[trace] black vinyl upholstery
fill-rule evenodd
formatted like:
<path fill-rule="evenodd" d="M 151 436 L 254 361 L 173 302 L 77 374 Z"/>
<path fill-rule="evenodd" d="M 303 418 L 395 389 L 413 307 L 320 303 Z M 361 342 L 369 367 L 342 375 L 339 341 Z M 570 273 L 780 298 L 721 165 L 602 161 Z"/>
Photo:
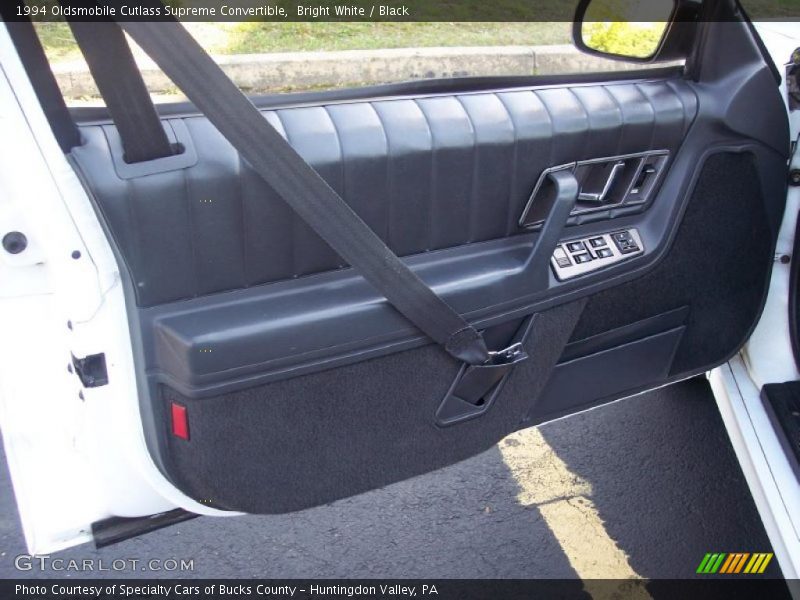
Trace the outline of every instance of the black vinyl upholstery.
<path fill-rule="evenodd" d="M 696 97 L 681 80 L 622 83 L 351 102 L 263 111 L 266 117 L 396 253 L 403 256 L 518 234 L 517 221 L 541 171 L 555 164 L 654 149 L 676 150 L 696 113 Z M 139 177 L 122 177 L 113 159 L 118 141 L 111 125 L 83 125 L 84 145 L 73 152 L 131 272 L 139 306 L 149 306 L 272 282 L 343 267 L 342 260 L 258 177 L 204 117 L 166 119 L 168 128 L 187 132 L 196 160 L 181 168 L 171 168 L 167 158 L 164 169 Z"/>

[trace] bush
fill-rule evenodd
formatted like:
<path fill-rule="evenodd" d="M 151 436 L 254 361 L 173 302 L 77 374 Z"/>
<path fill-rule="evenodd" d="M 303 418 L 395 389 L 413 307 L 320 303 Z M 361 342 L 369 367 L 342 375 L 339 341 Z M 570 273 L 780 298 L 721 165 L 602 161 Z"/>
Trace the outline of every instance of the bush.
<path fill-rule="evenodd" d="M 663 34 L 665 23 L 598 22 L 592 22 L 583 24 L 583 39 L 587 46 L 593 49 L 613 54 L 642 58 L 650 57 L 657 50 Z"/>

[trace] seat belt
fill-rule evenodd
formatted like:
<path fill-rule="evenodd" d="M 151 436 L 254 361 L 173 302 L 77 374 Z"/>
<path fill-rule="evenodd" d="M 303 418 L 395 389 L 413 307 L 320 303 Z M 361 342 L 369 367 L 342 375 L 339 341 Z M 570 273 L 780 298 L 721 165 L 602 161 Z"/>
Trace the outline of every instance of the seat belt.
<path fill-rule="evenodd" d="M 12 6 L 9 2 L 0 8 L 0 14 L 4 18 L 6 27 L 39 102 L 62 152 L 67 153 L 74 147 L 81 144 L 80 134 L 70 114 L 52 71 L 41 43 L 29 18 L 20 19 L 13 14 Z"/>
<path fill-rule="evenodd" d="M 68 23 L 76 40 L 82 51 L 96 84 L 117 127 L 123 148 L 125 162 L 134 163 L 170 156 L 174 153 L 172 148 L 123 32 L 115 22 L 101 19 L 93 22 L 85 22 L 69 19 Z"/>
<path fill-rule="evenodd" d="M 517 342 L 500 351 L 489 351 L 481 334 L 469 324 L 400 260 L 324 180 L 269 123 L 260 112 L 177 21 L 163 22 L 122 22 L 118 24 L 155 61 L 162 70 L 292 209 L 346 261 L 379 291 L 404 316 L 455 358 L 466 363 L 468 371 L 490 369 L 493 377 L 470 377 L 477 381 L 485 381 L 489 389 L 474 391 L 476 395 L 489 392 L 496 383 L 498 368 L 505 364 L 509 373 L 513 365 L 527 358 L 521 343 Z M 78 40 L 84 53 L 103 52 L 97 44 L 86 44 L 86 36 L 81 35 Z M 110 78 L 100 90 L 113 86 L 112 68 L 102 72 Z M 114 117 L 125 121 L 127 115 Z"/>

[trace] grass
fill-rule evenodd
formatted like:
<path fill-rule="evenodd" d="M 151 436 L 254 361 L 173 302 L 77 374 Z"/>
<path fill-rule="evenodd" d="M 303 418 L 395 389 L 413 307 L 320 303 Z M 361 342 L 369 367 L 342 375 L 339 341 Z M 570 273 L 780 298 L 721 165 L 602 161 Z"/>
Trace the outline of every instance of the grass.
<path fill-rule="evenodd" d="M 185 23 L 188 29 L 209 52 L 216 54 L 242 54 L 299 51 L 336 50 L 446 46 L 476 46 L 565 44 L 570 42 L 570 24 L 563 22 L 504 23 L 482 22 L 283 22 L 279 23 L 240 22 L 236 23 Z M 80 54 L 65 23 L 50 22 L 36 24 L 49 60 L 59 62 L 80 59 Z"/>
<path fill-rule="evenodd" d="M 568 23 L 460 23 L 438 22 L 388 23 L 319 23 L 299 22 L 270 24 L 258 23 L 238 23 L 229 36 L 229 40 L 224 53 L 247 53 L 293 51 L 336 50 L 445 46 L 483 46 L 550 44 L 570 43 Z"/>
<path fill-rule="evenodd" d="M 420 18 L 437 19 L 431 22 L 229 22 L 208 23 L 188 22 L 184 24 L 208 51 L 215 54 L 240 54 L 299 51 L 451 46 L 534 45 L 565 44 L 570 42 L 570 20 L 577 0 L 523 0 L 442 0 L 431 2 L 413 1 L 414 13 Z M 80 55 L 66 24 L 58 22 L 36 23 L 48 56 L 54 62 L 79 59 Z M 798 17 L 799 0 L 743 0 L 744 6 L 755 19 Z M 507 18 L 510 22 L 458 22 L 459 19 Z M 275 0 L 274 4 L 285 5 L 291 15 L 293 0 Z M 372 0 L 349 0 L 348 4 L 371 5 Z M 532 18 L 533 22 L 514 22 L 524 20 Z"/>
<path fill-rule="evenodd" d="M 50 62 L 57 62 L 75 59 L 80 57 L 80 51 L 78 50 L 67 25 L 63 23 L 51 22 L 35 24 L 37 32 Z"/>

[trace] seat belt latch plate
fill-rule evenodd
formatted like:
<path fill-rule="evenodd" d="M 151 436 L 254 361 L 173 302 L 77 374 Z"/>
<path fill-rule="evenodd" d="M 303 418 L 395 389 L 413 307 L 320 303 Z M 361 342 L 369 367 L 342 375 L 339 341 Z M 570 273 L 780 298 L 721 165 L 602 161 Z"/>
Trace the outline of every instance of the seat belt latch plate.
<path fill-rule="evenodd" d="M 488 360 L 483 365 L 463 365 L 439 407 L 436 414 L 436 423 L 440 426 L 447 426 L 478 417 L 488 410 L 515 366 L 529 358 L 521 342 L 515 342 L 503 350 L 491 352 Z"/>

